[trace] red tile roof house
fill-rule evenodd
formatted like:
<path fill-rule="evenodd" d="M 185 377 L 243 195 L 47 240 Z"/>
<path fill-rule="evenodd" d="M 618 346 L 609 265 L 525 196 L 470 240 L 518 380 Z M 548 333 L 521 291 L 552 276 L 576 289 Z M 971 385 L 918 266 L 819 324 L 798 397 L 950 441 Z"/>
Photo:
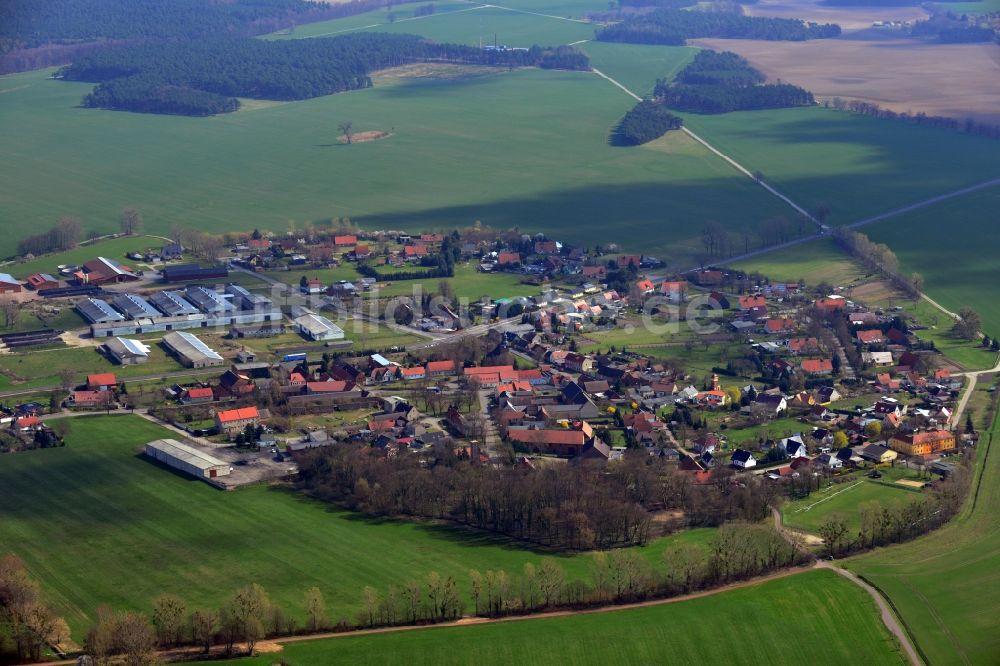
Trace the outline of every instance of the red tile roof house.
<path fill-rule="evenodd" d="M 187 404 L 196 404 L 206 402 L 210 402 L 214 400 L 214 393 L 212 388 L 208 387 L 196 387 L 186 389 L 181 396 L 181 402 Z"/>
<path fill-rule="evenodd" d="M 520 253 L 514 252 L 499 252 L 497 263 L 501 265 L 516 265 L 521 263 L 521 258 Z"/>
<path fill-rule="evenodd" d="M 827 374 L 832 373 L 833 369 L 832 359 L 809 359 L 802 361 L 801 366 L 802 370 L 809 374 Z"/>
<path fill-rule="evenodd" d="M 686 282 L 670 281 L 664 281 L 660 287 L 660 292 L 670 303 L 680 303 L 683 299 L 686 286 Z"/>
<path fill-rule="evenodd" d="M 267 249 L 271 247 L 272 243 L 270 239 L 261 238 L 259 239 L 250 239 L 248 242 L 248 247 L 252 249 L 262 250 L 263 249 Z"/>
<path fill-rule="evenodd" d="M 475 382 L 482 388 L 494 388 L 501 383 L 514 381 L 518 379 L 518 373 L 513 366 L 495 366 L 473 367 L 464 369 L 464 375 L 471 378 Z"/>
<path fill-rule="evenodd" d="M 653 293 L 655 290 L 655 285 L 651 280 L 645 279 L 636 283 L 636 287 L 639 292 L 643 295 Z"/>
<path fill-rule="evenodd" d="M 109 391 L 95 390 L 84 390 L 80 391 L 73 391 L 68 402 L 72 407 L 93 408 L 103 408 L 109 406 L 113 401 L 113 393 Z"/>
<path fill-rule="evenodd" d="M 884 340 L 882 331 L 878 329 L 871 329 L 869 330 L 860 330 L 856 332 L 856 337 L 861 344 L 881 344 Z"/>
<path fill-rule="evenodd" d="M 354 248 L 353 254 L 356 259 L 363 259 L 368 258 L 371 254 L 370 246 L 366 244 L 359 244 Z"/>
<path fill-rule="evenodd" d="M 582 276 L 585 278 L 601 278 L 607 276 L 607 270 L 605 266 L 601 265 L 597 266 L 582 266 Z"/>
<path fill-rule="evenodd" d="M 530 450 L 537 453 L 548 453 L 572 456 L 577 455 L 583 448 L 586 443 L 586 436 L 582 430 L 553 429 L 533 430 L 527 429 L 509 429 L 506 437 L 513 442 L 524 445 Z"/>
<path fill-rule="evenodd" d="M 417 366 L 410 368 L 400 368 L 400 375 L 403 380 L 418 380 L 426 378 L 426 372 L 425 367 Z"/>
<path fill-rule="evenodd" d="M 403 255 L 407 260 L 416 259 L 428 255 L 427 247 L 422 245 L 408 245 L 403 247 Z"/>
<path fill-rule="evenodd" d="M 765 320 L 764 325 L 765 332 L 771 334 L 776 334 L 792 332 L 795 330 L 795 324 L 793 320 L 788 318 L 783 318 L 779 319 L 769 319 Z"/>
<path fill-rule="evenodd" d="M 426 363 L 425 370 L 426 377 L 447 376 L 454 375 L 455 373 L 456 365 L 454 360 L 443 360 L 441 361 L 430 361 Z"/>
<path fill-rule="evenodd" d="M 789 340 L 788 345 L 789 351 L 794 354 L 809 353 L 814 352 L 819 350 L 819 343 L 817 338 L 811 337 L 809 338 L 796 338 Z"/>
<path fill-rule="evenodd" d="M 545 241 L 536 241 L 534 245 L 534 252 L 537 254 L 557 254 L 559 251 L 556 241 L 547 240 Z"/>
<path fill-rule="evenodd" d="M 338 247 L 352 246 L 356 245 L 358 240 L 356 235 L 343 235 L 339 236 L 334 236 L 334 245 Z"/>
<path fill-rule="evenodd" d="M 216 412 L 215 417 L 215 422 L 218 430 L 230 436 L 241 431 L 248 425 L 252 425 L 256 426 L 260 420 L 260 414 L 257 407 L 253 406 Z"/>
<path fill-rule="evenodd" d="M 846 308 L 846 303 L 845 299 L 839 298 L 823 298 L 815 300 L 814 305 L 817 309 L 830 312 L 831 311 L 838 311 Z"/>
<path fill-rule="evenodd" d="M 98 374 L 92 374 L 87 376 L 87 388 L 93 391 L 102 391 L 113 390 L 117 385 L 117 380 L 114 373 L 102 373 Z"/>
<path fill-rule="evenodd" d="M 13 424 L 12 428 L 23 432 L 28 431 L 41 425 L 41 419 L 37 416 L 23 416 L 15 420 Z"/>
<path fill-rule="evenodd" d="M 762 307 L 766 307 L 766 299 L 760 295 L 744 295 L 739 297 L 739 309 L 744 310 L 749 310 L 753 308 Z"/>

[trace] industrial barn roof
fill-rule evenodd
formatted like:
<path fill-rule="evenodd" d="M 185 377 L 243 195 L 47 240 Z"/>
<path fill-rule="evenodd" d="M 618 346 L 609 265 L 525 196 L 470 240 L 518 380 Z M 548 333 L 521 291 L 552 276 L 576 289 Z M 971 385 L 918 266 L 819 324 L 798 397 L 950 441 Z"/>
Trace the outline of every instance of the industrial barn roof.
<path fill-rule="evenodd" d="M 193 447 L 173 439 L 162 439 L 152 441 L 146 444 L 147 447 L 155 449 L 167 454 L 174 458 L 185 462 L 199 469 L 206 470 L 214 467 L 227 466 L 227 463 L 205 453 Z"/>
<path fill-rule="evenodd" d="M 115 321 L 123 321 L 125 318 L 122 314 L 113 309 L 109 304 L 104 301 L 90 298 L 78 301 L 75 306 L 79 313 L 92 323 L 101 323 Z"/>
<path fill-rule="evenodd" d="M 169 333 L 164 336 L 163 341 L 168 347 L 178 354 L 195 361 L 204 358 L 222 361 L 223 357 L 209 347 L 201 340 L 193 334 L 182 331 L 175 331 Z"/>
<path fill-rule="evenodd" d="M 180 292 L 174 291 L 161 291 L 153 294 L 150 299 L 155 306 L 168 316 L 173 316 L 197 314 L 199 311 L 195 306 L 186 300 Z"/>
<path fill-rule="evenodd" d="M 148 357 L 151 348 L 138 340 L 116 337 L 104 344 L 110 351 L 120 357 L 129 354 L 142 357 Z"/>
<path fill-rule="evenodd" d="M 122 293 L 115 296 L 112 300 L 113 305 L 119 310 L 126 314 L 131 319 L 135 319 L 161 316 L 160 312 L 147 301 L 143 297 L 133 294 Z"/>

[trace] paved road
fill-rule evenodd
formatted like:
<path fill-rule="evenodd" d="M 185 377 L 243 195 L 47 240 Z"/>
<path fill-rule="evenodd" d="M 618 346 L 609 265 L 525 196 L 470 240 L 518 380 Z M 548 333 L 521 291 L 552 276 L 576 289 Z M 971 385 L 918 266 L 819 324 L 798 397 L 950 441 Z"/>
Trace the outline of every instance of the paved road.
<path fill-rule="evenodd" d="M 947 193 L 935 196 L 916 203 L 905 206 L 849 224 L 846 228 L 855 228 L 863 226 L 922 208 L 983 189 L 1000 185 L 1000 178 L 996 178 L 991 180 Z"/>
<path fill-rule="evenodd" d="M 923 662 L 920 658 L 909 636 L 900 624 L 898 619 L 884 598 L 877 590 L 850 571 L 825 561 L 817 561 L 817 567 L 831 570 L 854 583 L 866 592 L 874 601 L 880 612 L 881 618 L 886 627 L 898 640 L 912 666 L 922 666 Z"/>

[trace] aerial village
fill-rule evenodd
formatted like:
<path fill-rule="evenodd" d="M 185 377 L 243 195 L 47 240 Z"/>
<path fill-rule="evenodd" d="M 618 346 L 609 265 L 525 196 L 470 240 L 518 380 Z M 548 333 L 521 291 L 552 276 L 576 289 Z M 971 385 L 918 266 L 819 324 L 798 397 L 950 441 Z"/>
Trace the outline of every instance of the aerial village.
<path fill-rule="evenodd" d="M 0 273 L 0 296 L 18 307 L 71 308 L 79 318 L 79 328 L 26 330 L 0 336 L 5 356 L 48 345 L 89 345 L 103 365 L 45 390 L 51 400 L 4 398 L 4 438 L 29 446 L 58 446 L 60 436 L 45 424 L 51 412 L 131 410 L 175 430 L 177 438 L 148 443 L 147 456 L 225 488 L 294 474 L 296 456 L 306 449 L 333 446 L 369 447 L 385 457 L 454 454 L 482 465 L 606 464 L 625 456 L 648 455 L 672 461 L 696 483 L 710 483 L 719 472 L 762 475 L 778 484 L 906 467 L 923 473 L 928 484 L 950 473 L 949 456 L 977 441 L 974 429 L 954 418 L 962 380 L 900 307 L 868 308 L 835 285 L 773 282 L 766 277 L 710 266 L 678 274 L 658 258 L 622 254 L 612 245 L 587 250 L 538 235 L 479 233 L 336 233 L 314 237 L 270 236 L 256 231 L 214 252 L 217 262 L 193 261 L 177 242 L 116 258 L 99 255 L 79 265 L 56 265 L 21 280 Z M 151 387 L 128 377 L 157 354 L 173 363 Z"/>

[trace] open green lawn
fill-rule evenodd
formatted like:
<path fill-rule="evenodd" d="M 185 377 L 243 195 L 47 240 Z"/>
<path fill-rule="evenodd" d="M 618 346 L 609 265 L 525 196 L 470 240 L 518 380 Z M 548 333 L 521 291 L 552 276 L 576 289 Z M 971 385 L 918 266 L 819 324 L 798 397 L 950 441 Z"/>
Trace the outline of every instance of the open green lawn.
<path fill-rule="evenodd" d="M 149 232 L 163 234 L 176 222 L 211 231 L 259 227 L 284 232 L 292 225 L 342 216 L 369 227 L 414 230 L 483 224 L 541 232 L 588 244 L 616 241 L 628 248 L 683 258 L 701 252 L 699 225 L 713 219 L 733 230 L 775 216 L 784 208 L 775 200 L 680 132 L 633 150 L 607 145 L 608 133 L 633 103 L 624 93 L 591 73 L 521 70 L 457 80 L 416 79 L 300 102 L 269 105 L 212 118 L 169 117 L 77 108 L 89 85 L 49 79 L 47 70 L 1 77 L 0 142 L 5 146 L 0 178 L 7 185 L 0 197 L 0 218 L 8 220 L 8 233 L 0 241 L 0 256 L 13 252 L 17 237 L 53 223 L 60 215 L 78 215 L 87 229 L 114 230 L 123 205 L 141 208 Z M 353 118 L 356 129 L 393 129 L 390 139 L 350 146 L 335 143 L 337 118 Z"/>
<path fill-rule="evenodd" d="M 809 433 L 813 426 L 793 417 L 784 417 L 769 421 L 761 425 L 737 429 L 729 428 L 720 432 L 727 440 L 728 448 L 733 448 L 747 444 L 755 447 L 761 437 L 774 440 L 800 433 Z M 747 384 L 736 382 L 739 387 Z M 726 416 L 727 412 L 721 412 L 720 416 Z"/>
<path fill-rule="evenodd" d="M 883 476 L 886 483 L 879 483 L 862 476 L 855 477 L 840 484 L 834 484 L 813 493 L 809 497 L 785 503 L 782 507 L 783 522 L 787 526 L 815 533 L 825 518 L 835 512 L 845 515 L 850 534 L 855 535 L 860 527 L 860 515 L 859 506 L 866 502 L 876 501 L 885 507 L 914 500 L 918 495 L 917 491 L 907 489 L 902 486 L 894 487 L 890 484 L 900 475 L 887 475 Z"/>
<path fill-rule="evenodd" d="M 286 645 L 279 659 L 291 666 L 326 663 L 431 665 L 472 663 L 484 665 L 533 664 L 576 664 L 615 665 L 683 663 L 688 664 L 854 664 L 862 654 L 865 664 L 905 664 L 897 644 L 881 623 L 871 598 L 853 584 L 830 571 L 814 571 L 700 599 L 637 609 L 464 627 L 434 628 L 377 635 L 335 638 Z M 267 654 L 235 662 L 265 666 L 275 663 L 279 655 Z"/>
<path fill-rule="evenodd" d="M 1000 460 L 994 439 L 1000 430 L 1000 423 L 995 421 L 989 437 L 982 440 L 977 455 L 977 475 L 973 483 L 973 490 L 960 515 L 949 524 L 933 533 L 912 542 L 878 550 L 848 560 L 849 567 L 876 585 L 891 601 L 900 614 L 911 636 L 929 664 L 994 664 L 1000 652 L 1000 634 L 997 630 L 996 600 L 1000 597 L 1000 526 L 996 517 L 1000 507 Z"/>
<path fill-rule="evenodd" d="M 485 296 L 491 299 L 509 298 L 521 296 L 535 296 L 541 293 L 542 287 L 536 285 L 523 283 L 524 275 L 515 273 L 484 273 L 479 271 L 475 262 L 456 265 L 454 278 L 433 278 L 425 280 L 404 280 L 382 283 L 377 291 L 369 292 L 368 296 L 384 298 L 399 296 L 412 295 L 417 284 L 426 293 L 437 294 L 440 282 L 450 283 L 456 297 L 475 301 Z"/>
<path fill-rule="evenodd" d="M 111 239 L 104 239 L 84 244 L 70 250 L 44 255 L 29 261 L 12 263 L 0 269 L 22 279 L 36 272 L 47 272 L 60 279 L 65 279 L 65 276 L 60 276 L 57 266 L 65 264 L 79 265 L 98 256 L 102 256 L 119 261 L 134 268 L 132 261 L 126 258 L 126 253 L 134 251 L 157 250 L 167 243 L 164 239 L 147 236 L 130 236 Z M 111 226 L 105 226 L 105 230 L 112 230 Z M 34 231 L 27 230 L 25 236 Z M 55 219 L 46 221 L 54 223 Z M 2 243 L 10 243 L 8 239 Z M 0 197 L 0 202 L 5 201 Z"/>
<path fill-rule="evenodd" d="M 86 374 L 106 372 L 113 372 L 120 378 L 153 375 L 185 369 L 159 345 L 153 343 L 150 347 L 150 359 L 144 364 L 121 366 L 110 361 L 94 347 L 64 347 L 13 354 L 0 355 L 0 389 L 7 390 L 32 388 L 42 386 L 59 386 L 61 382 L 60 372 L 67 369 L 75 370 L 77 382 L 83 382 Z"/>
<path fill-rule="evenodd" d="M 835 286 L 845 286 L 865 277 L 869 274 L 837 247 L 832 239 L 821 239 L 788 248 L 782 249 L 732 264 L 732 267 L 749 273 L 756 272 L 774 281 L 795 282 L 803 280 L 808 287 L 814 287 L 820 283 L 825 282 Z"/>
<path fill-rule="evenodd" d="M 98 604 L 145 609 L 159 592 L 175 592 L 196 605 L 219 605 L 237 586 L 256 581 L 298 616 L 304 590 L 316 584 L 324 591 L 332 619 L 351 617 L 360 605 L 363 586 L 383 587 L 436 571 L 456 576 L 465 590 L 469 568 L 519 570 L 526 561 L 538 563 L 542 556 L 501 538 L 425 523 L 369 519 L 296 496 L 287 491 L 257 485 L 228 493 L 153 464 L 136 453 L 145 442 L 171 433 L 134 416 L 101 416 L 73 419 L 67 447 L 4 456 L 0 468 L 0 486 L 7 501 L 0 503 L 0 545 L 22 557 L 79 638 Z M 558 557 L 571 578 L 585 577 L 589 561 L 586 556 Z M 693 530 L 671 538 L 705 544 L 713 530 Z M 655 563 L 669 540 L 658 540 L 642 549 Z"/>
<path fill-rule="evenodd" d="M 846 224 L 1000 176 L 997 143 L 992 140 L 944 130 L 885 121 L 817 107 L 732 113 L 712 116 L 684 114 L 687 126 L 750 170 L 763 172 L 764 179 L 809 211 L 823 205 L 830 211 L 829 224 Z M 925 233 L 914 233 L 911 226 L 899 227 L 899 236 L 907 235 L 929 252 L 939 250 L 927 224 Z M 964 237 L 948 229 L 952 238 Z M 943 268 L 950 262 L 939 261 Z"/>
<path fill-rule="evenodd" d="M 925 277 L 927 293 L 954 313 L 964 306 L 972 306 L 982 316 L 986 335 L 1000 335 L 1000 312 L 993 288 L 1000 280 L 1000 235 L 992 231 L 1000 204 L 1000 185 L 959 197 L 865 227 L 862 231 L 874 240 L 888 244 L 896 253 L 905 271 L 918 271 Z M 986 180 L 988 173 L 984 171 L 982 180 Z"/>

